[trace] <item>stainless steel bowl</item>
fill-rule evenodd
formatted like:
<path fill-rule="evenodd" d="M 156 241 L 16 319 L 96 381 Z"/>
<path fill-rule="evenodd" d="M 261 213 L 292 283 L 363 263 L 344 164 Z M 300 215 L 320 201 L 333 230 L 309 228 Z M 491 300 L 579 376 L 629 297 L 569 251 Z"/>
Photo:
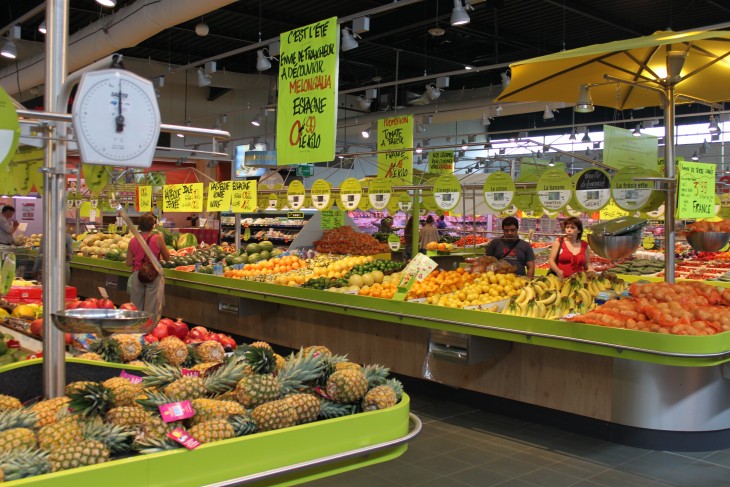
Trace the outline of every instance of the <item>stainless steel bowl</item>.
<path fill-rule="evenodd" d="M 133 310 L 111 309 L 70 309 L 51 314 L 55 326 L 62 331 L 72 333 L 101 333 L 105 334 L 118 333 L 146 333 L 152 330 L 156 325 L 148 312 Z"/>
<path fill-rule="evenodd" d="M 637 232 L 624 235 L 614 236 L 595 234 L 588 234 L 588 242 L 593 252 L 599 256 L 611 260 L 616 260 L 628 257 L 634 253 L 641 243 L 642 237 L 641 232 Z"/>
<path fill-rule="evenodd" d="M 697 251 L 716 252 L 725 246 L 730 240 L 730 233 L 724 232 L 689 232 L 687 235 L 687 240 L 691 247 Z"/>

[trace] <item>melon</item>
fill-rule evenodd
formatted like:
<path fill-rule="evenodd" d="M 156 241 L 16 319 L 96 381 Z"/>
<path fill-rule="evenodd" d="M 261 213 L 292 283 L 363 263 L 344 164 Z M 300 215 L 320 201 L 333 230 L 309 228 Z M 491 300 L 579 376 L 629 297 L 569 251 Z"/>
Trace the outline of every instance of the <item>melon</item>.
<path fill-rule="evenodd" d="M 176 246 L 177 249 L 182 249 L 188 247 L 197 247 L 198 243 L 196 236 L 192 234 L 188 233 L 184 233 L 179 235 L 177 239 Z"/>
<path fill-rule="evenodd" d="M 249 263 L 255 263 L 262 259 L 261 258 L 259 253 L 249 253 L 248 260 Z"/>
<path fill-rule="evenodd" d="M 362 275 L 362 278 L 364 285 L 368 286 L 372 286 L 373 285 L 375 281 L 373 276 L 372 273 L 366 273 Z"/>
<path fill-rule="evenodd" d="M 246 246 L 245 251 L 248 255 L 254 254 L 258 254 L 261 250 L 260 246 L 255 243 L 251 243 Z"/>
<path fill-rule="evenodd" d="M 270 252 L 273 250 L 274 246 L 272 242 L 268 241 L 261 241 L 259 244 L 261 251 L 266 251 Z"/>
<path fill-rule="evenodd" d="M 348 285 L 352 287 L 353 286 L 358 288 L 362 287 L 364 283 L 363 281 L 363 277 L 357 274 L 353 274 L 349 277 L 348 281 Z"/>
<path fill-rule="evenodd" d="M 260 258 L 263 260 L 267 260 L 271 258 L 271 256 L 270 252 L 266 250 L 262 250 L 260 253 Z"/>
<path fill-rule="evenodd" d="M 283 250 L 279 248 L 276 248 L 271 251 L 271 257 L 280 256 L 285 252 Z"/>
<path fill-rule="evenodd" d="M 384 275 L 382 271 L 378 270 L 374 270 L 371 272 L 374 282 L 377 283 L 382 283 L 384 278 Z"/>

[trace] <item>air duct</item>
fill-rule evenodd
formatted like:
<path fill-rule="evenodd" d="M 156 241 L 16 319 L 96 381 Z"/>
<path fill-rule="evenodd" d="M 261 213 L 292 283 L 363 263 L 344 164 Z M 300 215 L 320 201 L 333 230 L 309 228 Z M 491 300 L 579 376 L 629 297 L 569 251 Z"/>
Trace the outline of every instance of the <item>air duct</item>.
<path fill-rule="evenodd" d="M 207 0 L 203 2 L 196 0 L 139 0 L 70 35 L 67 48 L 68 72 L 72 72 L 108 55 L 126 48 L 134 47 L 141 42 L 166 29 L 218 9 L 235 2 L 235 0 Z M 18 63 L 18 75 L 14 65 L 0 71 L 0 84 L 11 96 L 29 88 L 45 83 L 45 54 L 40 54 Z"/>

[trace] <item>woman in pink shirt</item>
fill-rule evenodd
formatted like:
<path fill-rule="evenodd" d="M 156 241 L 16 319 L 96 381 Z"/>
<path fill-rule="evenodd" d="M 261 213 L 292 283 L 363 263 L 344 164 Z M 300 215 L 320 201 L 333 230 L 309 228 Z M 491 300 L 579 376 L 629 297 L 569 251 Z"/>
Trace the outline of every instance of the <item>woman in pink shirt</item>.
<path fill-rule="evenodd" d="M 164 277 L 159 275 L 149 283 L 144 283 L 139 280 L 138 273 L 145 256 L 144 250 L 135 237 L 129 244 L 126 262 L 134 271 L 130 277 L 131 285 L 130 300 L 140 310 L 149 312 L 154 315 L 158 313 L 164 303 Z M 171 257 L 161 234 L 151 234 L 156 220 L 154 215 L 148 213 L 141 216 L 138 225 L 138 230 L 154 255 L 159 260 L 161 255 L 166 261 Z"/>

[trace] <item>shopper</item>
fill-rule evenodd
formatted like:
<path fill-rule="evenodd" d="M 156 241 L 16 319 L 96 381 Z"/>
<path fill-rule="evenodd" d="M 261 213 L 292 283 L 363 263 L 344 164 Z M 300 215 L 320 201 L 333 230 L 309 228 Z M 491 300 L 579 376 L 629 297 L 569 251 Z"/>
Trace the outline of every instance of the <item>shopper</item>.
<path fill-rule="evenodd" d="M 439 234 L 442 238 L 446 233 L 445 229 L 447 225 L 446 224 L 444 214 L 440 215 L 436 221 L 436 228 L 439 230 Z"/>
<path fill-rule="evenodd" d="M 384 217 L 375 225 L 380 233 L 392 233 L 393 219 L 390 217 Z"/>
<path fill-rule="evenodd" d="M 65 233 L 65 281 L 67 285 L 70 280 L 70 272 L 71 274 L 70 264 L 73 254 L 73 238 L 67 233 Z M 32 271 L 32 275 L 34 279 L 39 280 L 42 278 L 42 267 L 44 243 L 45 235 L 41 237 L 38 253 Z"/>
<path fill-rule="evenodd" d="M 534 278 L 535 260 L 534 251 L 529 243 L 518 238 L 519 221 L 514 217 L 510 216 L 503 219 L 502 224 L 503 236 L 500 238 L 494 238 L 488 245 L 485 252 L 487 256 L 492 256 L 499 260 L 503 260 L 516 267 L 516 275 L 526 276 L 530 279 Z"/>
<path fill-rule="evenodd" d="M 412 251 L 413 229 L 414 219 L 411 215 L 405 225 L 404 232 L 404 238 L 405 242 L 404 246 L 405 258 L 407 260 L 411 258 L 413 254 Z"/>
<path fill-rule="evenodd" d="M 586 271 L 594 271 L 590 265 L 590 249 L 587 242 L 581 240 L 583 231 L 583 226 L 581 220 L 575 217 L 569 217 L 563 221 L 563 228 L 565 233 L 565 237 L 561 237 L 553 243 L 550 251 L 549 262 L 550 270 L 561 278 L 566 278 L 577 272 Z"/>
<path fill-rule="evenodd" d="M 420 229 L 419 234 L 419 247 L 421 252 L 425 252 L 427 245 L 431 242 L 438 242 L 439 238 L 439 233 L 434 223 L 434 219 L 432 215 L 428 215 L 425 225 Z"/>
<path fill-rule="evenodd" d="M 137 239 L 133 238 L 129 244 L 126 262 L 134 270 L 130 277 L 131 283 L 130 300 L 140 310 L 149 312 L 156 315 L 164 303 L 164 278 L 160 275 L 148 283 L 144 283 L 139 280 L 138 273 L 145 257 L 145 253 Z M 151 234 L 156 219 L 154 215 L 148 213 L 141 216 L 139 220 L 138 230 L 155 257 L 159 259 L 160 255 L 166 260 L 171 257 L 161 234 Z"/>
<path fill-rule="evenodd" d="M 15 212 L 15 207 L 6 204 L 2 209 L 0 217 L 0 244 L 5 245 L 13 245 L 13 235 L 16 231 L 19 225 L 18 221 L 13 219 Z"/>

